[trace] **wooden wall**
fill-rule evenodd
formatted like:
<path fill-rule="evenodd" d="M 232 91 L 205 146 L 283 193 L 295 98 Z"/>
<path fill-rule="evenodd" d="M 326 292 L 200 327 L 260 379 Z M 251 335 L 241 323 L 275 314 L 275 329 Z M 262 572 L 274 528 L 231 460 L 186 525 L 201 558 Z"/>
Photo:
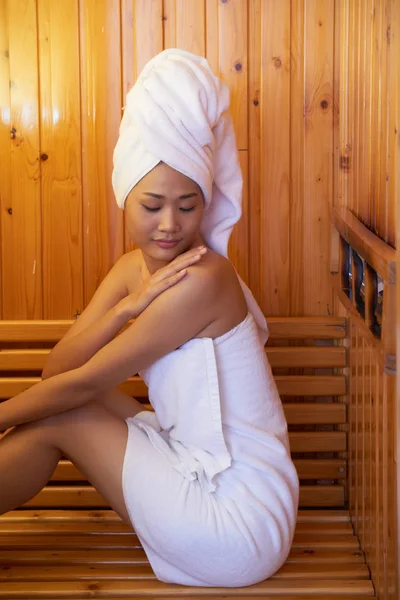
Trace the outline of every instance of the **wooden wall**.
<path fill-rule="evenodd" d="M 244 215 L 231 243 L 231 257 L 243 277 L 250 283 L 266 315 L 325 315 L 333 313 L 333 295 L 329 281 L 329 250 L 330 208 L 333 202 L 334 144 L 333 121 L 338 119 L 334 79 L 335 59 L 340 55 L 335 38 L 335 15 L 338 1 L 319 0 L 0 0 L 0 109 L 1 297 L 0 316 L 6 319 L 27 318 L 69 318 L 81 311 L 116 258 L 130 246 L 124 231 L 123 214 L 115 205 L 111 186 L 112 152 L 118 133 L 123 98 L 146 61 L 165 47 L 177 46 L 205 55 L 214 69 L 229 85 L 232 95 L 232 109 L 245 182 Z"/>
<path fill-rule="evenodd" d="M 342 0 L 336 3 L 335 42 L 335 80 L 337 84 L 338 117 L 334 129 L 335 148 L 334 205 L 348 207 L 372 231 L 392 246 L 400 247 L 400 5 L 399 0 L 368 0 L 362 1 Z M 348 408 L 349 436 L 349 505 L 354 526 L 366 555 L 373 579 L 377 596 L 380 600 L 397 599 L 399 591 L 399 520 L 400 476 L 399 415 L 400 383 L 393 368 L 394 362 L 386 363 L 364 322 L 335 302 L 335 312 L 349 317 L 349 334 L 348 345 L 350 362 Z M 388 352 L 393 358 L 396 351 L 396 336 L 395 299 L 384 292 L 383 301 L 390 318 Z M 397 374 L 400 370 L 400 327 L 397 323 Z M 400 316 L 400 289 L 397 273 L 398 311 Z"/>

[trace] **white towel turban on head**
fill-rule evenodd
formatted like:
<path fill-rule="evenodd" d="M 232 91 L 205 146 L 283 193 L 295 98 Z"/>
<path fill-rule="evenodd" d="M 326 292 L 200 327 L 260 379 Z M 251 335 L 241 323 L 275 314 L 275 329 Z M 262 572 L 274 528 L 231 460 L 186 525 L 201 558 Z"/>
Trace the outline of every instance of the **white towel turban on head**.
<path fill-rule="evenodd" d="M 228 257 L 228 243 L 233 227 L 241 217 L 242 189 L 242 177 L 232 120 L 229 111 L 230 96 L 228 87 L 214 74 L 205 58 L 179 49 L 168 49 L 157 55 L 147 63 L 132 89 L 128 92 L 118 140 L 114 152 L 114 166 L 112 182 L 118 206 L 123 209 L 127 197 L 134 186 L 161 161 L 195 181 L 203 191 L 206 206 L 200 233 L 209 247 L 223 256 Z M 265 319 L 252 294 L 239 277 L 249 308 L 259 327 L 261 340 L 265 344 L 268 334 Z"/>

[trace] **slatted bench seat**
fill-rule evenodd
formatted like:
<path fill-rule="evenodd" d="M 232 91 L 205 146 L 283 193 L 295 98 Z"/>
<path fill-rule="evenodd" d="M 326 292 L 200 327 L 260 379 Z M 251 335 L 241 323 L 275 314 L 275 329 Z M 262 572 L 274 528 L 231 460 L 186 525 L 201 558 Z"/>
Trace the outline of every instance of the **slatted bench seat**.
<path fill-rule="evenodd" d="M 346 451 L 347 447 L 346 384 L 346 348 L 342 343 L 346 336 L 346 321 L 341 318 L 273 318 L 269 320 L 270 336 L 266 351 L 275 375 L 289 425 L 291 449 L 301 482 L 300 509 L 294 543 L 286 563 L 272 578 L 257 585 L 240 589 L 189 588 L 160 583 L 155 577 L 133 530 L 120 519 L 70 462 L 64 458 L 46 487 L 23 507 L 0 517 L 0 599 L 112 598 L 184 598 L 205 596 L 209 598 L 234 597 L 240 599 L 255 596 L 267 599 L 278 596 L 287 600 L 312 597 L 316 600 L 374 598 L 374 591 L 365 560 L 346 508 Z M 71 322 L 4 322 L 0 322 L 0 398 L 7 399 L 37 382 L 51 347 L 65 334 Z M 139 377 L 134 377 L 120 386 L 147 404 L 147 388 Z"/>

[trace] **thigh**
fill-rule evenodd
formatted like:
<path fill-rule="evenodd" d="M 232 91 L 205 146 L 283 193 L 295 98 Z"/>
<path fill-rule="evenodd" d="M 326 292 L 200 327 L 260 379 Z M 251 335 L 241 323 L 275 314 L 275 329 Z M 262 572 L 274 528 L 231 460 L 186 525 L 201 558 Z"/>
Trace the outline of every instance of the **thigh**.
<path fill-rule="evenodd" d="M 58 448 L 74 464 L 110 505 L 113 510 L 123 519 L 129 523 L 129 518 L 124 499 L 122 487 L 122 472 L 128 436 L 128 429 L 125 421 L 110 412 L 97 402 L 93 402 L 83 406 L 30 424 L 40 428 L 41 437 L 48 443 Z"/>
<path fill-rule="evenodd" d="M 120 418 L 124 420 L 135 415 L 144 410 L 145 410 L 142 404 L 132 397 L 118 389 L 114 389 L 103 395 L 100 399 L 96 400 L 108 410 Z"/>

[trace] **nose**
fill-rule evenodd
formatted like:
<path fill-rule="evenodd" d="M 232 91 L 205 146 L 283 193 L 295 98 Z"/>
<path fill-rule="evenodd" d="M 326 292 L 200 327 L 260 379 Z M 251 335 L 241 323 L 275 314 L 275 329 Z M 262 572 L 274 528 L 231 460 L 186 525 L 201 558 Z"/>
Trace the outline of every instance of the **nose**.
<path fill-rule="evenodd" d="M 158 230 L 161 232 L 166 232 L 171 233 L 176 232 L 180 230 L 180 226 L 178 216 L 173 208 L 165 208 L 161 212 L 159 225 L 158 226 Z"/>

